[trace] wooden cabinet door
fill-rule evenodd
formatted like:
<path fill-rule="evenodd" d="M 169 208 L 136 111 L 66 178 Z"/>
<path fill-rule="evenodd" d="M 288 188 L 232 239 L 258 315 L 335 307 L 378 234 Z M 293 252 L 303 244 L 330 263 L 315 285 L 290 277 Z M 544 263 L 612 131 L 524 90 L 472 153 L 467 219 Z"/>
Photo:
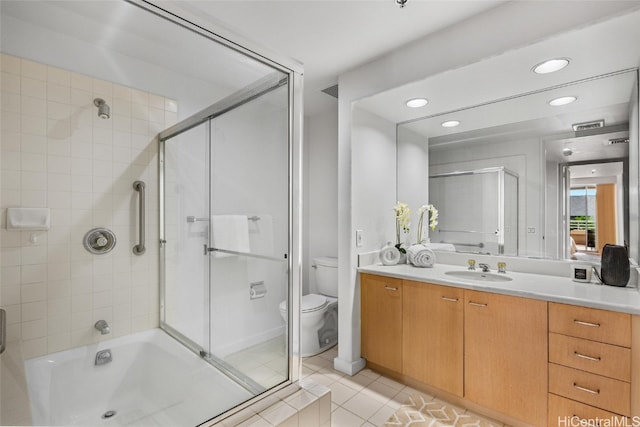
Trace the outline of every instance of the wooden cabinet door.
<path fill-rule="evenodd" d="M 465 291 L 465 397 L 474 402 L 530 424 L 538 426 L 546 425 L 548 372 L 547 357 L 548 330 L 547 325 L 547 303 L 543 301 L 475 291 Z"/>
<path fill-rule="evenodd" d="M 402 291 L 402 280 L 388 277 L 366 274 L 361 274 L 360 278 L 361 300 L 361 354 L 367 361 L 399 373 L 402 373 Z"/>
<path fill-rule="evenodd" d="M 463 353 L 464 301 L 462 289 L 404 280 L 403 285 L 403 374 L 459 396 L 463 396 Z"/>

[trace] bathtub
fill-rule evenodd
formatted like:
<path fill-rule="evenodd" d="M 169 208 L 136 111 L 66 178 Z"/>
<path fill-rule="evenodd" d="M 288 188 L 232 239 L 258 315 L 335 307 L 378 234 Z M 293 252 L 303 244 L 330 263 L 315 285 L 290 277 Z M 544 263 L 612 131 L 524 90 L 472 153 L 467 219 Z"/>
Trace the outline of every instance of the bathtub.
<path fill-rule="evenodd" d="M 251 398 L 251 394 L 187 349 L 160 329 L 154 329 L 25 361 L 25 366 L 32 416 L 33 425 L 81 425 L 85 426 L 156 425 L 197 425 Z M 96 352 L 110 348 L 113 362 L 95 366 Z"/>

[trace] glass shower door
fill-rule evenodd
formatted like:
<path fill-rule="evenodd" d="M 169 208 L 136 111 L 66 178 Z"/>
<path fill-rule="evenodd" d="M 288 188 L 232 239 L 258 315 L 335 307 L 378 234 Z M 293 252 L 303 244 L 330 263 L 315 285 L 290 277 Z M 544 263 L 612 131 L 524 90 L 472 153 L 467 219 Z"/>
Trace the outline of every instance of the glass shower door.
<path fill-rule="evenodd" d="M 210 147 L 209 141 L 210 125 L 208 121 L 166 140 L 164 144 L 164 193 L 165 252 L 163 269 L 165 276 L 162 299 L 163 327 L 179 338 L 196 352 L 209 348 L 210 331 L 209 326 L 209 265 L 206 249 L 209 235 Z"/>
<path fill-rule="evenodd" d="M 210 291 L 210 354 L 214 358 L 222 361 L 240 374 L 255 392 L 270 388 L 288 379 L 286 311 L 289 285 L 288 255 L 289 251 L 289 163 L 288 140 L 288 91 L 286 86 L 281 86 L 211 120 L 211 180 Z"/>
<path fill-rule="evenodd" d="M 162 328 L 255 396 L 289 379 L 289 338 L 288 333 L 290 278 L 290 211 L 289 88 L 280 77 L 238 93 L 203 112 L 200 120 L 186 121 L 185 125 L 162 140 L 162 166 L 164 174 L 161 200 L 164 230 L 163 284 L 161 294 Z"/>

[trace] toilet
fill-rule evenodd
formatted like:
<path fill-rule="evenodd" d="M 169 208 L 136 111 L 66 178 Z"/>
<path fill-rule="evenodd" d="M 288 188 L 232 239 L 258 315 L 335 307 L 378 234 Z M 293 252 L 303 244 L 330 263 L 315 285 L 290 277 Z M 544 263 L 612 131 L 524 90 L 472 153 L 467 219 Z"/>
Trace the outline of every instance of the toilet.
<path fill-rule="evenodd" d="M 319 257 L 313 259 L 313 265 L 315 272 L 318 294 L 310 294 L 302 296 L 301 301 L 300 350 L 302 358 L 315 355 L 331 347 L 337 343 L 338 333 L 338 260 L 334 257 Z M 282 318 L 287 320 L 287 300 L 281 302 L 279 307 Z"/>

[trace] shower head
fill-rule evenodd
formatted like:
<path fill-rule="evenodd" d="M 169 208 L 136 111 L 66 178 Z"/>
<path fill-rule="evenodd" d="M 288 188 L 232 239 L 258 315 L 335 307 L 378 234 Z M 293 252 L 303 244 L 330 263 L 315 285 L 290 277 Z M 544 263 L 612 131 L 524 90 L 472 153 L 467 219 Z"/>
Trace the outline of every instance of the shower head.
<path fill-rule="evenodd" d="M 103 99 L 99 98 L 95 98 L 94 101 L 94 105 L 99 108 L 98 109 L 98 117 L 103 118 L 101 119 L 106 119 L 110 118 L 110 108 Z"/>

